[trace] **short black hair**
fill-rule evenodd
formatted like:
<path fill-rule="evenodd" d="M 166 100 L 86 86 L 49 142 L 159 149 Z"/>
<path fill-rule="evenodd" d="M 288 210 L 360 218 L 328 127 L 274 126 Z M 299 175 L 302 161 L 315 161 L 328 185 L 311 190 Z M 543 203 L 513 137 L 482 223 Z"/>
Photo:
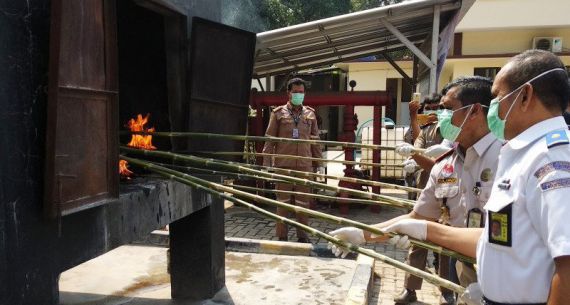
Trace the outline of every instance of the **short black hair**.
<path fill-rule="evenodd" d="M 424 109 L 426 104 L 439 104 L 441 99 L 442 95 L 438 93 L 432 93 L 430 94 L 424 98 L 418 111 L 418 113 L 423 113 Z"/>
<path fill-rule="evenodd" d="M 511 68 L 505 78 L 507 84 L 511 90 L 514 90 L 538 75 L 551 69 L 560 68 L 565 70 L 553 71 L 531 82 L 534 92 L 542 102 L 545 107 L 552 110 L 561 110 L 563 113 L 567 108 L 570 97 L 570 86 L 568 80 L 568 75 L 562 62 L 559 57 L 549 51 L 533 49 L 525 51 L 517 55 L 510 59 L 509 63 L 512 63 Z"/>
<path fill-rule="evenodd" d="M 493 83 L 490 78 L 479 76 L 464 76 L 456 79 L 447 84 L 442 90 L 442 95 L 445 95 L 451 88 L 458 87 L 457 97 L 461 102 L 463 106 L 466 106 L 478 103 L 485 106 L 484 110 L 486 114 L 490 102 L 493 98 L 491 91 L 491 88 Z"/>
<path fill-rule="evenodd" d="M 287 91 L 290 91 L 293 85 L 303 85 L 304 89 L 308 89 L 306 87 L 306 83 L 303 79 L 299 78 L 291 78 L 287 83 Z"/>
<path fill-rule="evenodd" d="M 439 103 L 442 96 L 441 94 L 437 93 L 431 93 L 431 94 L 425 97 L 422 104 L 430 104 Z"/>

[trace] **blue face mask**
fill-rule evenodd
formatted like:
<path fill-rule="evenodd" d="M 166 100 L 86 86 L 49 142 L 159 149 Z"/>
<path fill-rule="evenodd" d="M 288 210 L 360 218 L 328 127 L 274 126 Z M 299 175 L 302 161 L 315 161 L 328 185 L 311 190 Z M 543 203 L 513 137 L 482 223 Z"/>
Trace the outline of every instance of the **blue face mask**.
<path fill-rule="evenodd" d="M 454 111 L 447 109 L 442 110 L 438 110 L 438 124 L 440 132 L 443 138 L 448 140 L 452 142 L 455 142 L 470 114 L 471 109 L 475 105 L 471 104 L 473 105 L 468 105 L 460 108 Z M 452 124 L 451 122 L 454 112 L 458 111 L 467 107 L 471 107 L 462 124 L 458 127 Z"/>
<path fill-rule="evenodd" d="M 556 71 L 562 71 L 567 72 L 561 68 L 555 68 L 544 72 L 531 79 L 501 98 L 496 98 L 491 101 L 489 109 L 487 116 L 487 120 L 488 126 L 490 130 L 498 139 L 503 140 L 505 139 L 504 135 L 506 120 L 518 98 L 522 92 L 522 88 L 526 85 L 539 78 L 551 72 Z M 499 118 L 499 106 L 501 102 L 510 96 L 517 92 L 519 92 L 512 103 L 507 112 L 504 119 Z"/>
<path fill-rule="evenodd" d="M 304 93 L 291 93 L 291 104 L 295 105 L 296 106 L 302 105 L 304 100 Z"/>

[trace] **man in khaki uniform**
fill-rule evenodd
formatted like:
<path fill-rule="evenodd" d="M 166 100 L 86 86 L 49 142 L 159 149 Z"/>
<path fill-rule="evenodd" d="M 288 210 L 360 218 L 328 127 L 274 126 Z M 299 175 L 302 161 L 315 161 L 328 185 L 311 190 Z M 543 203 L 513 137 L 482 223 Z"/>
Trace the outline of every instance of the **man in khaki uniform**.
<path fill-rule="evenodd" d="M 288 99 L 287 103 L 274 109 L 271 114 L 268 127 L 266 132 L 266 136 L 300 139 L 319 139 L 319 133 L 316 116 L 314 109 L 303 105 L 305 90 L 305 82 L 299 78 L 293 78 L 288 83 L 287 87 Z M 284 143 L 266 142 L 262 153 L 266 153 L 321 158 L 321 146 L 302 143 Z M 308 160 L 275 157 L 272 165 L 270 157 L 264 157 L 264 165 L 300 171 L 312 172 L 314 167 L 318 167 L 319 163 Z M 309 207 L 309 197 L 300 195 L 277 194 L 277 200 L 303 207 Z M 295 185 L 287 183 L 276 183 L 276 190 L 294 191 L 300 193 L 310 193 L 310 187 Z M 276 223 L 276 234 L 279 240 L 287 241 L 288 228 L 285 224 Z M 298 241 L 308 243 L 309 239 L 304 231 L 297 229 Z M 296 214 L 297 221 L 304 224 L 309 224 L 307 215 Z M 286 218 L 289 214 L 287 210 L 277 208 L 277 214 Z"/>
<path fill-rule="evenodd" d="M 443 91 L 445 94 L 440 103 L 442 110 L 438 117 L 442 136 L 448 141 L 457 142 L 457 146 L 440 156 L 429 174 L 427 183 L 411 213 L 374 225 L 380 228 L 385 228 L 402 219 L 422 219 L 440 222 L 447 225 L 459 227 L 470 226 L 479 227 L 483 225 L 484 217 L 482 210 L 490 195 L 497 167 L 499 152 L 503 144 L 488 130 L 486 120 L 486 108 L 492 98 L 491 91 L 492 80 L 486 78 L 472 76 L 459 78 L 449 83 Z M 385 237 L 373 238 L 370 234 L 359 229 L 348 227 L 331 232 L 330 234 L 356 245 L 369 241 L 383 241 Z M 417 301 L 416 290 L 421 289 L 422 279 L 406 274 L 405 289 L 395 299 L 396 304 L 407 304 Z M 425 269 L 427 250 L 423 255 L 408 253 L 408 263 L 416 268 Z M 449 271 L 448 257 L 441 255 L 438 273 L 443 278 L 447 278 Z M 444 305 L 455 304 L 454 296 L 450 290 L 441 289 L 442 293 L 439 304 Z M 470 270 L 463 268 L 459 278 L 465 277 L 465 285 L 470 283 L 468 277 Z"/>

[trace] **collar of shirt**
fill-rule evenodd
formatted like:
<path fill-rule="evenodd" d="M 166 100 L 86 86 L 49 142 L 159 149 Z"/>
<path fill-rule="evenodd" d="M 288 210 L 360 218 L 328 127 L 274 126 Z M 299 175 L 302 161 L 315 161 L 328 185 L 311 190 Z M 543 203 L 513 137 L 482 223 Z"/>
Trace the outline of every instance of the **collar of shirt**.
<path fill-rule="evenodd" d="M 466 151 L 466 155 L 464 158 L 464 169 L 469 171 L 470 166 L 475 164 L 476 160 L 482 157 L 488 149 L 497 139 L 493 134 L 489 132 L 488 134 L 484 136 L 476 142 L 473 146 L 469 147 Z"/>
<path fill-rule="evenodd" d="M 514 150 L 518 150 L 523 148 L 552 131 L 562 129 L 566 129 L 567 126 L 562 116 L 558 116 L 540 122 L 530 127 L 514 138 L 508 141 L 506 146 Z"/>
<path fill-rule="evenodd" d="M 286 107 L 289 112 L 297 113 L 302 114 L 303 110 L 304 110 L 304 106 L 302 105 L 296 108 L 295 108 L 290 104 L 292 103 L 287 102 Z"/>

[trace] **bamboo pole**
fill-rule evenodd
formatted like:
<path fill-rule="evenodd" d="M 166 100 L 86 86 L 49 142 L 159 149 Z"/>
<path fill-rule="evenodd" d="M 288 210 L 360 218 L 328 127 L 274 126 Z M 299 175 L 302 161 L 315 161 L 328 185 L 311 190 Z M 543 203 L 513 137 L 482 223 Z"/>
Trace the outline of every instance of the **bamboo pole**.
<path fill-rule="evenodd" d="M 255 191 L 265 193 L 288 194 L 293 195 L 297 194 L 297 195 L 301 194 L 303 196 L 314 198 L 325 201 L 337 202 L 341 203 L 362 204 L 374 205 L 378 205 L 378 202 L 371 200 L 352 198 L 347 198 L 332 196 L 310 193 L 303 193 L 295 191 L 275 190 L 258 188 L 246 186 L 231 184 L 224 184 L 227 186 L 238 189 L 249 191 Z"/>
<path fill-rule="evenodd" d="M 216 170 L 199 168 L 195 167 L 185 166 L 176 165 L 157 162 L 153 162 L 149 161 L 150 162 L 157 165 L 169 168 L 173 168 L 187 171 L 192 172 L 192 171 L 204 173 L 208 174 L 226 176 L 233 177 L 237 177 L 238 179 L 247 178 L 254 180 L 262 180 L 266 181 L 283 183 L 287 183 L 287 181 L 262 177 L 254 175 L 242 174 L 234 172 L 220 171 Z"/>
<path fill-rule="evenodd" d="M 337 160 L 333 160 L 321 158 L 307 157 L 291 155 L 273 154 L 268 153 L 246 152 L 226 152 L 204 151 L 197 151 L 192 154 L 199 154 L 229 156 L 242 156 L 265 157 L 273 157 L 287 159 L 292 159 L 309 160 L 317 162 L 330 163 L 338 163 L 352 165 L 362 165 L 374 167 L 385 168 L 389 167 L 396 168 L 403 168 L 403 165 L 399 164 L 383 164 L 367 162 L 355 161 Z"/>
<path fill-rule="evenodd" d="M 361 198 L 377 200 L 385 205 L 407 209 L 408 210 L 413 209 L 413 204 L 408 201 L 395 199 L 393 197 L 372 193 L 346 188 L 333 186 L 304 179 L 252 169 L 244 166 L 221 162 L 211 159 L 206 159 L 194 156 L 177 154 L 169 152 L 154 150 L 153 151 L 136 149 L 121 146 L 121 150 L 125 152 L 148 156 L 167 158 L 176 161 L 181 161 L 199 164 L 206 166 L 214 166 L 222 168 L 226 170 L 232 170 L 274 179 L 284 180 L 299 185 L 344 192 L 357 196 Z"/>
<path fill-rule="evenodd" d="M 246 167 L 254 169 L 263 169 L 280 174 L 284 174 L 299 177 L 330 179 L 372 186 L 378 186 L 386 188 L 402 190 L 408 192 L 418 193 L 418 194 L 422 192 L 422 189 L 381 182 L 377 181 L 373 181 L 369 180 L 350 177 L 342 177 L 331 175 L 308 172 L 286 169 L 274 167 L 268 167 L 259 165 L 240 163 L 230 161 L 214 159 L 206 159 L 222 163 L 237 165 Z M 399 199 L 413 204 L 415 201 L 404 199 L 397 198 Z"/>
<path fill-rule="evenodd" d="M 286 209 L 296 213 L 300 213 L 334 223 L 352 226 L 368 231 L 376 235 L 384 235 L 393 236 L 396 234 L 390 233 L 385 233 L 376 227 L 341 217 L 328 214 L 289 204 L 231 188 L 231 187 L 201 179 L 197 177 L 153 164 L 150 162 L 121 156 L 126 160 L 134 164 L 159 173 L 165 174 L 169 176 L 174 175 L 183 179 L 187 179 L 196 181 L 200 179 L 200 183 L 204 184 L 213 190 L 221 192 L 227 192 L 232 194 L 250 199 L 256 202 Z M 469 262 L 474 262 L 472 258 L 467 257 L 458 253 L 430 243 L 418 240 L 410 239 L 413 244 L 441 254 Z"/>
<path fill-rule="evenodd" d="M 283 183 L 289 183 L 286 181 L 273 179 L 251 175 L 220 171 L 204 169 L 186 166 L 181 166 L 149 161 L 150 163 L 169 168 L 183 170 L 200 172 L 210 174 L 228 176 L 233 176 L 239 178 L 249 178 L 253 180 L 260 180 Z M 318 198 L 319 200 L 345 203 L 375 205 L 382 205 L 377 202 L 378 201 L 354 198 L 348 198 L 309 193 L 301 193 L 305 196 L 313 198 Z M 293 195 L 301 192 L 267 189 L 231 184 L 224 184 L 226 185 L 235 188 L 266 193 L 276 193 L 289 194 Z M 412 204 L 416 201 L 410 201 Z"/>
<path fill-rule="evenodd" d="M 254 169 L 263 169 L 280 174 L 284 174 L 299 177 L 330 179 L 372 186 L 378 186 L 386 188 L 402 190 L 408 192 L 421 193 L 422 189 L 381 182 L 364 179 L 355 178 L 351 177 L 346 177 L 323 174 L 279 168 L 275 167 L 270 167 L 259 165 L 240 163 L 230 161 L 214 159 L 209 159 L 217 162 L 238 165 Z"/>
<path fill-rule="evenodd" d="M 320 145 L 337 146 L 357 148 L 366 148 L 378 150 L 395 150 L 395 146 L 388 146 L 369 144 L 365 144 L 349 142 L 330 141 L 322 140 L 314 140 L 296 139 L 276 137 L 260 136 L 233 135 L 209 133 L 187 132 L 149 132 L 139 131 L 135 132 L 131 131 L 120 131 L 120 135 L 130 135 L 134 134 L 149 135 L 160 137 L 188 137 L 212 139 L 220 139 L 244 141 L 270 142 L 291 143 L 305 144 Z M 414 151 L 418 153 L 423 153 L 425 149 L 414 148 Z"/>
<path fill-rule="evenodd" d="M 289 183 L 286 181 L 273 179 L 251 175 L 222 171 L 211 170 L 192 167 L 175 165 L 149 161 L 150 163 L 169 168 L 173 168 L 181 170 L 194 171 L 217 175 L 232 176 L 239 178 L 249 178 L 253 180 L 260 180 L 283 183 Z M 316 194 L 312 193 L 302 193 L 306 196 L 319 199 L 325 201 L 330 201 L 344 203 L 364 204 L 373 205 L 381 205 L 377 201 L 371 200 L 352 198 L 348 198 Z M 266 193 L 300 194 L 298 193 L 300 192 L 265 189 L 231 184 L 232 185 L 226 184 L 235 188 Z M 416 202 L 410 200 L 411 205 Z"/>
<path fill-rule="evenodd" d="M 385 235 L 385 233 L 374 227 L 362 224 L 358 222 L 295 206 L 290 205 L 256 195 L 231 189 L 222 185 L 152 164 L 148 162 L 123 156 L 121 157 L 134 164 L 156 172 L 170 179 L 199 188 L 233 202 L 244 205 L 262 214 L 277 220 L 300 228 L 312 234 L 320 237 L 332 243 L 351 250 L 380 260 L 393 266 L 403 270 L 411 274 L 422 278 L 431 283 L 463 294 L 464 288 L 456 284 L 440 278 L 430 273 L 425 272 L 371 250 L 356 246 L 321 232 L 313 228 L 274 214 L 241 200 L 223 193 L 225 191 L 235 194 L 239 194 L 254 200 L 271 201 L 275 204 L 293 211 L 303 213 L 310 213 L 331 220 L 337 221 L 341 224 L 349 224 L 361 228 L 365 227 L 373 233 L 379 235 Z M 428 243 L 411 240 L 411 242 L 419 246 L 430 246 L 433 251 L 450 256 L 455 256 L 455 253 L 444 254 L 442 247 L 432 245 Z M 394 236 L 394 234 L 389 233 L 387 235 Z"/>

